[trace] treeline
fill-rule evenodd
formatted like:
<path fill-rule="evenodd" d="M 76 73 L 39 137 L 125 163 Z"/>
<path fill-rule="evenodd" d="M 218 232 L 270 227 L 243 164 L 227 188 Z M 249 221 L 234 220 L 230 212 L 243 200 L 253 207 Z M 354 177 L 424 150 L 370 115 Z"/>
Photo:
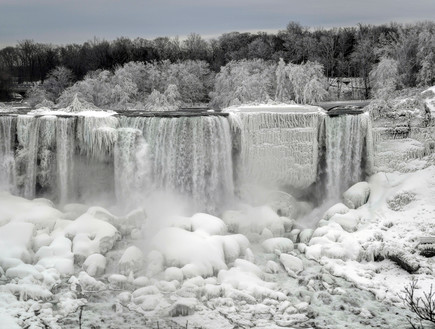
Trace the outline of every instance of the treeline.
<path fill-rule="evenodd" d="M 308 62 L 317 62 L 323 66 L 324 73 L 327 78 L 341 77 L 362 78 L 365 97 L 370 97 L 370 71 L 384 58 L 396 61 L 398 70 L 398 87 L 411 87 L 419 85 L 429 85 L 435 83 L 435 22 L 427 22 L 405 25 L 393 23 L 375 26 L 369 25 L 360 25 L 353 27 L 311 30 L 291 21 L 285 29 L 275 34 L 259 33 L 228 33 L 207 41 L 197 34 L 192 34 L 182 41 L 177 38 L 160 37 L 153 40 L 120 38 L 110 42 L 96 39 L 82 44 L 71 44 L 60 46 L 36 43 L 30 40 L 19 41 L 15 47 L 7 47 L 0 50 L 0 89 L 5 93 L 12 84 L 27 81 L 44 81 L 55 68 L 61 66 L 70 70 L 74 81 L 82 80 L 88 73 L 100 70 L 114 71 L 125 64 L 131 62 L 152 63 L 166 61 L 177 63 L 185 61 L 201 61 L 207 64 L 209 70 L 213 73 L 217 73 L 230 62 L 239 61 L 260 60 L 277 63 L 281 57 L 285 63 L 300 64 Z"/>

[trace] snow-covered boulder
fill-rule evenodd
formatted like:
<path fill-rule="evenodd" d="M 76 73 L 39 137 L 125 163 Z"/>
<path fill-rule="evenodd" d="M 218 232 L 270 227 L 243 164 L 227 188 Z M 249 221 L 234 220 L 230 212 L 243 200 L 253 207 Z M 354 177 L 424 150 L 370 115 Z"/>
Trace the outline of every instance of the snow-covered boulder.
<path fill-rule="evenodd" d="M 337 203 L 329 208 L 324 214 L 323 217 L 324 220 L 328 220 L 333 216 L 336 214 L 344 214 L 348 212 L 349 211 L 349 207 L 342 203 Z"/>
<path fill-rule="evenodd" d="M 59 210 L 55 209 L 49 200 L 43 199 L 28 200 L 20 197 L 13 196 L 6 192 L 0 192 L 0 223 L 18 222 L 29 223 L 33 224 L 37 230 L 44 229 L 52 230 L 58 219 L 63 218 L 63 214 Z"/>
<path fill-rule="evenodd" d="M 249 244 L 246 238 L 241 235 L 230 235 L 224 236 L 214 235 L 210 236 L 208 233 L 201 231 L 190 232 L 176 227 L 170 227 L 162 230 L 157 233 L 152 242 L 153 248 L 162 254 L 167 267 L 178 267 L 182 269 L 185 278 L 193 276 L 209 276 L 222 269 L 227 269 L 226 262 L 235 259 L 244 253 Z"/>
<path fill-rule="evenodd" d="M 108 277 L 108 279 L 109 283 L 113 286 L 119 288 L 124 289 L 128 281 L 128 279 L 126 276 L 119 274 L 113 274 Z"/>
<path fill-rule="evenodd" d="M 93 254 L 89 256 L 88 256 L 84 263 L 83 264 L 83 268 L 89 275 L 94 277 L 96 276 L 100 276 L 105 273 L 106 263 L 106 259 L 103 255 L 99 254 Z"/>
<path fill-rule="evenodd" d="M 361 246 L 351 233 L 346 232 L 338 223 L 330 221 L 327 226 L 318 227 L 314 232 L 309 244 L 305 249 L 305 254 L 307 258 L 319 260 L 322 256 L 335 259 L 349 260 L 357 260 L 361 252 Z"/>
<path fill-rule="evenodd" d="M 35 268 L 35 266 L 28 264 L 23 264 L 23 263 L 13 267 L 9 268 L 5 273 L 8 278 L 23 279 L 21 278 L 29 277 L 33 278 L 37 280 L 41 280 L 42 276 L 40 272 Z"/>
<path fill-rule="evenodd" d="M 183 278 L 183 273 L 181 269 L 176 267 L 170 267 L 166 269 L 164 273 L 166 282 L 167 281 L 171 281 L 175 280 L 181 282 L 182 282 Z"/>
<path fill-rule="evenodd" d="M 368 200 L 370 193 L 370 186 L 368 182 L 360 182 L 355 184 L 343 193 L 344 204 L 348 207 L 352 209 L 355 209 L 360 207 L 365 204 Z"/>
<path fill-rule="evenodd" d="M 276 250 L 285 253 L 291 252 L 294 248 L 294 244 L 291 240 L 287 238 L 278 237 L 276 238 L 272 238 L 265 240 L 262 244 L 263 249 L 268 253 L 272 253 Z"/>
<path fill-rule="evenodd" d="M 78 283 L 82 289 L 82 291 L 90 291 L 97 292 L 105 289 L 105 286 L 103 282 L 99 281 L 92 277 L 90 275 L 83 271 L 81 271 L 78 276 Z M 76 278 L 73 275 L 68 282 L 73 283 Z"/>
<path fill-rule="evenodd" d="M 299 233 L 299 242 L 301 243 L 308 244 L 313 234 L 313 230 L 308 228 L 303 230 Z"/>
<path fill-rule="evenodd" d="M 266 264 L 265 270 L 266 272 L 271 274 L 275 274 L 279 272 L 280 268 L 279 264 L 271 260 L 269 260 Z"/>
<path fill-rule="evenodd" d="M 344 230 L 348 232 L 352 232 L 356 231 L 359 222 L 359 218 L 356 214 L 352 212 L 347 212 L 349 213 L 341 214 L 337 213 L 331 217 L 329 221 L 332 222 L 338 223 Z"/>
<path fill-rule="evenodd" d="M 193 231 L 201 231 L 211 235 L 222 235 L 227 232 L 227 228 L 224 221 L 217 217 L 208 214 L 202 213 L 197 213 L 191 217 L 190 222 L 191 220 L 191 226 Z"/>
<path fill-rule="evenodd" d="M 135 272 L 140 269 L 144 266 L 145 257 L 143 253 L 138 247 L 134 246 L 131 246 L 125 250 L 121 258 L 118 263 L 118 265 L 120 272 L 124 274 L 128 274 L 131 272 Z"/>
<path fill-rule="evenodd" d="M 241 211 L 225 211 L 221 219 L 226 223 L 229 232 L 246 234 L 247 232 L 261 234 L 264 229 L 266 228 L 270 229 L 273 234 L 278 236 L 280 234 L 285 231 L 285 226 L 289 225 L 288 219 L 285 217 L 280 217 L 270 206 L 253 207 L 247 206 Z"/>
<path fill-rule="evenodd" d="M 94 253 L 99 253 L 104 255 L 106 252 L 112 249 L 115 243 L 120 237 L 118 230 L 111 224 L 102 219 L 101 219 L 94 217 L 94 213 L 98 217 L 102 218 L 107 214 L 103 211 L 99 211 L 95 208 L 90 208 L 87 212 L 70 223 L 64 230 L 65 236 L 73 239 L 73 253 L 83 259 Z"/>
<path fill-rule="evenodd" d="M 43 246 L 36 252 L 35 257 L 38 261 L 37 264 L 42 266 L 45 268 L 54 268 L 58 271 L 63 275 L 69 275 L 74 273 L 74 255 L 71 250 L 72 246 L 72 242 L 67 238 L 63 236 L 59 236 L 51 242 L 49 246 Z"/>
<path fill-rule="evenodd" d="M 5 225 L 0 227 L 0 260 L 10 258 L 15 258 L 23 261 L 24 262 L 31 262 L 31 254 L 32 240 L 35 228 L 34 224 L 21 222 L 10 222 Z"/>
<path fill-rule="evenodd" d="M 169 312 L 169 314 L 171 317 L 192 315 L 195 311 L 198 301 L 196 298 L 180 298 L 173 304 Z"/>
<path fill-rule="evenodd" d="M 280 255 L 280 261 L 281 263 L 289 274 L 290 275 L 297 274 L 303 271 L 304 269 L 303 263 L 301 259 L 292 255 L 286 254 L 285 255 L 284 253 Z"/>

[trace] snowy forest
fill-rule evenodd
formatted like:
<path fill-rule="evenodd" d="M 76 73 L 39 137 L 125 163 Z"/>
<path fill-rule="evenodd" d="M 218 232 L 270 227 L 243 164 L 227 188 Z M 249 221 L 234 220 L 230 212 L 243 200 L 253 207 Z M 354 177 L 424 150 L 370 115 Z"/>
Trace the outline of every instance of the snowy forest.
<path fill-rule="evenodd" d="M 354 99 L 367 99 L 373 97 L 386 97 L 394 91 L 405 88 L 432 85 L 435 81 L 435 22 L 424 22 L 406 25 L 396 23 L 327 29 L 312 29 L 291 21 L 285 29 L 275 34 L 259 33 L 226 33 L 215 39 L 206 40 L 194 32 L 184 39 L 163 37 L 152 40 L 120 38 L 110 41 L 96 39 L 82 44 L 70 44 L 59 46 L 37 43 L 31 40 L 19 41 L 15 47 L 7 47 L 0 50 L 0 96 L 6 98 L 14 84 L 25 82 L 34 82 L 34 86 L 28 93 L 31 105 L 37 107 L 51 107 L 58 103 L 60 107 L 68 105 L 76 94 L 80 100 L 98 107 L 119 110 L 128 108 L 166 110 L 208 103 L 215 109 L 248 102 L 279 102 L 314 103 L 321 100 Z"/>

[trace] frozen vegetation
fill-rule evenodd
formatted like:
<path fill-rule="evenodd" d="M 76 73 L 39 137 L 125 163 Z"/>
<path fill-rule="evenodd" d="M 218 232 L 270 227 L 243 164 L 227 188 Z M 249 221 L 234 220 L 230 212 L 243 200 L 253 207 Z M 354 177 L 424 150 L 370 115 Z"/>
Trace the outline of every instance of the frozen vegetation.
<path fill-rule="evenodd" d="M 231 115 L 185 118 L 130 117 L 110 112 L 75 112 L 82 105 L 75 103 L 75 110 L 0 117 L 0 182 L 5 191 L 0 193 L 0 328 L 9 328 L 104 328 L 375 328 L 410 328 L 406 318 L 415 316 L 403 304 L 404 288 L 413 279 L 418 280 L 416 295 L 421 296 L 434 281 L 435 261 L 430 252 L 435 234 L 435 173 L 433 112 L 435 96 L 432 88 L 416 98 L 390 101 L 390 112 L 372 104 L 369 113 L 331 118 L 317 107 L 279 106 L 234 107 L 228 110 Z"/>

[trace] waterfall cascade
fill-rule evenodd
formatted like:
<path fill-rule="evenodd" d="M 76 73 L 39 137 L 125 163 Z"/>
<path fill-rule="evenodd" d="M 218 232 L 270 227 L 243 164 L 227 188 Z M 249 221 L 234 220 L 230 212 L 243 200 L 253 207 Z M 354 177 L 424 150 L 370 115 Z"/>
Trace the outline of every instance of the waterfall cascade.
<path fill-rule="evenodd" d="M 298 189 L 306 189 L 317 180 L 317 168 L 319 153 L 319 126 L 325 115 L 315 107 L 315 110 L 293 111 L 289 110 L 278 113 L 262 112 L 236 112 L 230 116 L 234 128 L 239 136 L 239 158 L 237 164 L 238 181 L 242 184 L 249 183 L 255 183 L 270 187 L 291 186 Z"/>
<path fill-rule="evenodd" d="M 26 197 L 45 196 L 62 203 L 87 200 L 88 196 L 109 193 L 123 203 L 128 203 L 138 196 L 142 197 L 155 190 L 171 191 L 190 197 L 197 210 L 213 212 L 232 199 L 235 187 L 245 184 L 257 184 L 269 188 L 289 187 L 293 189 L 305 190 L 319 181 L 319 165 L 325 158 L 328 196 L 338 196 L 353 183 L 363 179 L 365 171 L 370 170 L 372 146 L 370 119 L 366 114 L 329 117 L 317 107 L 288 106 L 275 111 L 267 108 L 251 110 L 241 109 L 230 114 L 166 117 L 139 116 L 97 112 L 94 116 L 76 114 L 20 115 L 0 115 L 0 185 Z"/>
<path fill-rule="evenodd" d="M 371 132 L 370 118 L 368 114 L 360 114 L 358 115 L 347 115 L 332 117 L 326 117 L 325 122 L 326 170 L 326 188 L 327 198 L 335 201 L 340 199 L 342 193 L 353 184 L 363 180 L 365 177 L 366 173 L 370 173 L 372 165 L 373 151 Z"/>
<path fill-rule="evenodd" d="M 200 117 L 163 118 L 157 117 L 126 117 L 121 119 L 121 126 L 136 128 L 140 130 L 149 146 L 149 156 L 153 185 L 154 189 L 168 190 L 191 196 L 197 208 L 214 212 L 216 207 L 223 204 L 233 196 L 233 174 L 231 152 L 231 139 L 229 123 L 226 118 L 219 116 L 205 116 Z"/>
<path fill-rule="evenodd" d="M 7 116 L 9 117 L 3 117 L 0 121 L 0 188 L 10 189 L 16 185 L 15 165 L 14 156 L 16 121 L 15 117 Z"/>
<path fill-rule="evenodd" d="M 192 199 L 196 209 L 213 212 L 233 195 L 233 181 L 230 127 L 227 119 L 220 116 L 205 116 L 172 118 L 154 117 L 92 116 L 19 115 L 17 116 L 0 116 L 0 163 L 3 169 L 0 178 L 0 183 L 26 197 L 44 196 L 54 199 L 61 203 L 76 201 L 82 201 L 90 195 L 111 191 L 122 202 L 130 201 L 139 195 L 144 196 L 149 192 L 156 189 L 184 194 Z"/>

